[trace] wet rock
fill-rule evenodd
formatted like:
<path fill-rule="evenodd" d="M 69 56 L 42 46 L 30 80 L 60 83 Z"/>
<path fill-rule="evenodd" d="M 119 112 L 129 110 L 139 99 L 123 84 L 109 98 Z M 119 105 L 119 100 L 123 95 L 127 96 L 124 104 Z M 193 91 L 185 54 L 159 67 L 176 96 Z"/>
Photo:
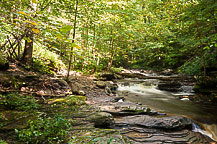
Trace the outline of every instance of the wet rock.
<path fill-rule="evenodd" d="M 68 84 L 65 80 L 61 79 L 56 79 L 56 81 L 59 85 L 60 87 L 65 89 L 70 88 Z"/>
<path fill-rule="evenodd" d="M 70 87 L 73 94 L 78 95 L 85 95 L 85 93 L 82 89 L 85 87 L 83 85 L 78 83 L 79 82 L 74 82 L 76 83 L 70 83 Z"/>
<path fill-rule="evenodd" d="M 158 85 L 158 89 L 162 90 L 171 91 L 180 91 L 181 85 L 181 83 L 177 81 L 162 81 L 164 82 L 160 82 Z"/>
<path fill-rule="evenodd" d="M 102 81 L 96 81 L 96 85 L 100 88 L 105 88 L 106 87 L 106 83 Z"/>
<path fill-rule="evenodd" d="M 145 115 L 138 115 L 136 116 L 128 116 L 116 121 L 117 125 L 118 123 L 120 124 L 144 127 L 148 128 L 165 129 L 169 130 L 174 129 L 178 130 L 176 129 L 190 128 L 192 127 L 192 120 L 184 117 L 175 116 L 171 117 L 165 117 L 159 118 L 161 117 L 156 117 Z"/>
<path fill-rule="evenodd" d="M 127 102 L 123 101 L 124 102 L 115 103 L 113 104 L 100 106 L 100 110 L 111 114 L 115 116 L 124 116 L 141 115 L 158 115 L 158 112 L 155 111 L 147 107 L 140 105 L 131 104 L 127 104 Z"/>
<path fill-rule="evenodd" d="M 98 128 L 111 128 L 114 124 L 114 120 L 113 116 L 109 113 L 103 112 L 98 112 L 100 113 L 93 114 L 93 115 L 89 117 L 89 120 L 94 123 L 94 126 Z"/>
<path fill-rule="evenodd" d="M 178 144 L 203 144 L 207 143 L 208 144 L 213 142 L 210 138 L 206 136 L 199 133 L 196 133 L 186 129 L 177 131 L 165 131 L 154 129 L 144 128 L 132 127 L 128 127 L 130 128 L 126 128 L 121 132 L 127 137 L 132 140 L 131 143 L 136 144 Z"/>
<path fill-rule="evenodd" d="M 106 87 L 105 88 L 105 92 L 108 96 L 109 95 L 113 92 L 111 90 L 108 86 Z"/>
<path fill-rule="evenodd" d="M 107 82 L 106 85 L 105 89 L 105 93 L 108 95 L 113 94 L 115 94 L 116 89 L 117 91 L 118 85 L 112 82 Z"/>
<path fill-rule="evenodd" d="M 86 94 L 83 90 L 79 90 L 78 93 L 78 95 L 85 96 Z"/>
<path fill-rule="evenodd" d="M 116 97 L 111 101 L 114 102 L 120 102 L 118 101 L 123 100 L 124 102 L 125 98 L 123 97 Z"/>
<path fill-rule="evenodd" d="M 113 84 L 109 86 L 113 94 L 114 93 L 116 93 L 114 92 L 118 89 L 118 85 L 117 84 Z"/>
<path fill-rule="evenodd" d="M 107 80 L 108 81 L 115 80 L 116 79 L 120 79 L 120 78 L 117 74 L 113 73 L 105 73 L 99 76 Z"/>
<path fill-rule="evenodd" d="M 148 78 L 146 76 L 140 73 L 120 73 L 121 76 L 125 78 L 140 78 L 138 79 Z"/>
<path fill-rule="evenodd" d="M 217 79 L 212 77 L 203 77 L 199 78 L 193 90 L 196 92 L 209 93 L 211 92 L 209 91 L 213 91 L 212 90 L 217 88 Z"/>
<path fill-rule="evenodd" d="M 173 73 L 172 69 L 167 69 L 165 70 L 161 72 L 160 71 L 160 75 L 162 75 L 169 76 L 173 74 Z"/>

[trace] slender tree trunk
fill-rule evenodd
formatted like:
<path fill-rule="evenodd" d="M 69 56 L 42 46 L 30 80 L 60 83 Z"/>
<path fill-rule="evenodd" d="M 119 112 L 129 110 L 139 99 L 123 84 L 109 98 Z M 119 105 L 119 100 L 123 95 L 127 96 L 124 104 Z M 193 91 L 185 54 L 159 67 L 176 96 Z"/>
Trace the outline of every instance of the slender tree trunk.
<path fill-rule="evenodd" d="M 94 25 L 94 30 L 93 28 L 94 32 L 93 42 L 92 51 L 93 59 L 95 62 L 95 47 L 96 43 L 95 40 L 96 42 L 96 37 L 95 24 Z"/>
<path fill-rule="evenodd" d="M 73 36 L 72 44 L 73 43 L 75 42 L 76 30 L 77 17 L 78 7 L 78 0 L 76 2 L 75 14 L 74 21 Z M 70 52 L 70 56 L 68 70 L 66 80 L 68 80 L 71 68 L 71 64 L 74 62 L 72 62 L 73 58 L 73 53 L 74 47 L 71 47 Z"/>
<path fill-rule="evenodd" d="M 111 55 L 110 60 L 107 67 L 107 71 L 109 71 L 112 65 L 114 58 L 116 54 L 116 53 L 119 43 L 121 36 L 119 36 L 117 42 L 117 44 L 114 50 L 114 39 L 112 36 L 112 44 Z M 121 24 L 120 26 L 120 31 L 121 29 Z"/>
<path fill-rule="evenodd" d="M 100 61 L 100 48 L 99 50 L 101 43 L 100 42 L 100 38 L 101 34 L 99 31 L 98 36 L 99 37 L 96 42 L 97 54 L 96 56 L 98 56 L 97 59 L 97 67 L 99 65 Z M 100 30 L 100 26 L 99 24 L 99 28 Z"/>
<path fill-rule="evenodd" d="M 87 22 L 85 34 L 86 36 L 86 55 L 87 59 L 85 60 L 89 61 L 89 37 L 88 39 L 89 35 L 88 36 L 89 32 L 89 26 Z"/>

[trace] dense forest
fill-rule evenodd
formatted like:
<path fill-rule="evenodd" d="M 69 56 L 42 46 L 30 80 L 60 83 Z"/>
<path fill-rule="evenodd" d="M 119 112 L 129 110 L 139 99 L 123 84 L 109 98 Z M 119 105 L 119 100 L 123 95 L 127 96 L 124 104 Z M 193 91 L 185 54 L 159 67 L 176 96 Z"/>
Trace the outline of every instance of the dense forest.
<path fill-rule="evenodd" d="M 215 144 L 217 140 L 217 90 L 217 0 L 212 0 L 0 0 L 0 140 L 0 144 L 15 143 L 23 143 L 48 144 L 58 143 L 65 144 L 94 143 L 105 144 L 152 143 L 206 143 Z"/>
<path fill-rule="evenodd" d="M 168 68 L 177 69 L 181 72 L 194 75 L 201 73 L 202 67 L 216 67 L 217 16 L 216 11 L 217 4 L 215 0 L 203 1 L 205 0 L 175 0 L 171 1 L 163 0 L 134 0 L 130 1 L 114 0 L 103 1 L 99 0 L 76 1 L 58 0 L 54 1 L 50 0 L 34 0 L 30 1 L 26 0 L 17 0 L 13 1 L 7 0 L 1 2 L 1 17 L 0 21 L 1 25 L 1 61 L 6 60 L 12 61 L 16 60 L 35 68 L 43 66 L 46 69 L 50 65 L 54 66 L 58 69 L 65 68 L 89 72 L 93 72 L 103 70 L 108 70 L 112 67 L 141 68 L 145 69 L 162 68 Z"/>

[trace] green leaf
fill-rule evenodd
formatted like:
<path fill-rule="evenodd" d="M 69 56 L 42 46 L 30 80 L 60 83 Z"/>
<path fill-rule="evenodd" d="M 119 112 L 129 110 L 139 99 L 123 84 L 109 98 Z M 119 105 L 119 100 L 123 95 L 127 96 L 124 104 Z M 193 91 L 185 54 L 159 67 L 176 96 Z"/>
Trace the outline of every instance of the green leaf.
<path fill-rule="evenodd" d="M 67 25 L 63 27 L 62 27 L 60 31 L 64 33 L 66 33 L 70 32 L 73 27 L 71 25 Z"/>

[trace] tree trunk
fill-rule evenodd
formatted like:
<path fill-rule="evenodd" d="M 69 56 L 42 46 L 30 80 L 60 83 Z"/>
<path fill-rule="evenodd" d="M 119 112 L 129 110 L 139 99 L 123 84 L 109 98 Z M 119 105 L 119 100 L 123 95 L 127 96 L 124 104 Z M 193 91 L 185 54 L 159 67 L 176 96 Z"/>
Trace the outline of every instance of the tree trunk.
<path fill-rule="evenodd" d="M 23 54 L 22 61 L 24 64 L 28 64 L 31 65 L 32 63 L 33 46 L 33 31 L 32 33 L 31 29 L 26 29 L 26 37 L 27 39 L 25 41 L 24 53 Z"/>
<path fill-rule="evenodd" d="M 76 2 L 75 15 L 74 22 L 73 35 L 73 39 L 72 43 L 74 43 L 75 42 L 76 30 L 77 17 L 78 7 L 78 0 Z M 68 70 L 66 80 L 68 80 L 71 68 L 71 64 L 74 62 L 72 62 L 73 58 L 73 49 L 75 48 L 71 47 L 70 52 L 70 56 Z"/>

